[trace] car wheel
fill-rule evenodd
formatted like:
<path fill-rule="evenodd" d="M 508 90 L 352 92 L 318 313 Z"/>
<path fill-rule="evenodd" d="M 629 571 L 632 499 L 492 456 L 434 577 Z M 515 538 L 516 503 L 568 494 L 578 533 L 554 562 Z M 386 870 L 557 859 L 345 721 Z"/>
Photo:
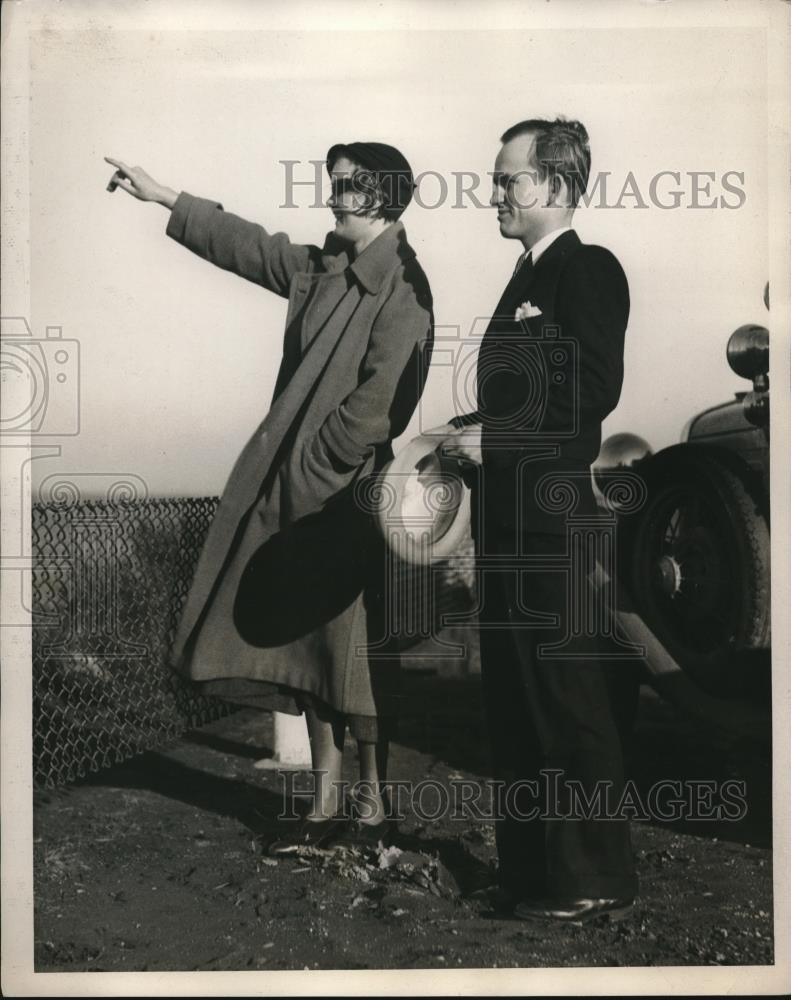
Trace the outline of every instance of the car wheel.
<path fill-rule="evenodd" d="M 674 659 L 699 685 L 714 694 L 731 694 L 744 683 L 738 671 L 749 658 L 748 651 L 767 648 L 770 636 L 770 539 L 767 521 L 749 481 L 749 474 L 741 474 L 713 455 L 693 446 L 676 446 L 652 458 L 642 471 L 648 499 L 642 510 L 622 519 L 618 542 L 621 575 L 638 611 Z"/>

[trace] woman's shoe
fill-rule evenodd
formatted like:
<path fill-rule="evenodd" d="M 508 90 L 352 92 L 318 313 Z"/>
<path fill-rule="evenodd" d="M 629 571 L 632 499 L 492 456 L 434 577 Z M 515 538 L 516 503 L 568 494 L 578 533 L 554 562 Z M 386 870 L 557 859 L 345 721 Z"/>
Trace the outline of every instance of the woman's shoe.
<path fill-rule="evenodd" d="M 380 844 L 383 848 L 388 845 L 394 834 L 394 824 L 389 820 L 385 819 L 376 824 L 364 823 L 359 820 L 353 820 L 335 836 L 333 836 L 330 843 L 332 847 L 341 846 L 365 849 L 376 849 Z"/>
<path fill-rule="evenodd" d="M 345 819 L 342 815 L 322 820 L 315 821 L 303 818 L 296 823 L 293 829 L 285 833 L 269 844 L 266 852 L 271 856 L 281 856 L 293 854 L 303 847 L 318 847 L 324 845 L 334 833 L 342 829 Z"/>

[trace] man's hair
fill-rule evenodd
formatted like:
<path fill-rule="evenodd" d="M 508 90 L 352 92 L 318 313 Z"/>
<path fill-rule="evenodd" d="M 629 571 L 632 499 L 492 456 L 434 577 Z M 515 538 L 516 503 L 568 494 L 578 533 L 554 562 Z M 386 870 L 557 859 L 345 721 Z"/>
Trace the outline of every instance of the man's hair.
<path fill-rule="evenodd" d="M 537 169 L 539 180 L 543 181 L 550 173 L 560 176 L 564 181 L 569 193 L 571 205 L 576 207 L 582 194 L 586 190 L 589 176 L 591 159 L 588 133 L 581 122 L 560 117 L 554 120 L 530 119 L 517 123 L 505 131 L 501 137 L 501 142 L 506 143 L 522 135 L 529 134 L 535 136 L 532 165 Z"/>

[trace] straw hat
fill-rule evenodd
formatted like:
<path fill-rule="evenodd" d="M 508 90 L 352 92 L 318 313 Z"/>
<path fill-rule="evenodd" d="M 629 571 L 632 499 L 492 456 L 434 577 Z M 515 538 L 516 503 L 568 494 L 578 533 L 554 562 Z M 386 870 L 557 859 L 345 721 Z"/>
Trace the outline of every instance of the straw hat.
<path fill-rule="evenodd" d="M 382 469 L 377 481 L 374 509 L 378 526 L 389 546 L 399 558 L 412 563 L 427 564 L 446 560 L 469 540 L 471 525 L 471 490 L 462 477 L 460 464 L 456 459 L 442 455 L 443 438 L 423 435 L 412 440 Z"/>

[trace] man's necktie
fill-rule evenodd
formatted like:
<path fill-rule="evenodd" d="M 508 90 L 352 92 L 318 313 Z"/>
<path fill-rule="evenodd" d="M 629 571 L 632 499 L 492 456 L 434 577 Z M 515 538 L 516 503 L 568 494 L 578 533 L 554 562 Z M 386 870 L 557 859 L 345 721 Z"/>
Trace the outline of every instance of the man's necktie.
<path fill-rule="evenodd" d="M 512 276 L 515 277 L 524 268 L 526 268 L 526 275 L 532 270 L 532 251 L 528 251 L 523 253 L 518 260 Z"/>

